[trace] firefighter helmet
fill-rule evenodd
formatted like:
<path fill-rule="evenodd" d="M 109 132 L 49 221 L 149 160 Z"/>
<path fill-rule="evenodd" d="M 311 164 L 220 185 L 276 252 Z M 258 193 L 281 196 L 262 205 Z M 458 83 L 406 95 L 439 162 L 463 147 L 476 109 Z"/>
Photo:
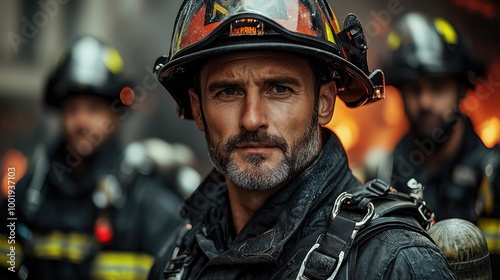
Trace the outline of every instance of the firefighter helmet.
<path fill-rule="evenodd" d="M 311 60 L 320 70 L 320 74 L 324 80 L 336 79 L 340 98 L 351 108 L 384 98 L 384 76 L 381 70 L 370 72 L 367 65 L 366 54 L 367 49 L 366 38 L 358 18 L 352 14 L 348 14 L 341 32 L 335 15 L 326 0 L 185 0 L 181 6 L 176 19 L 168 56 L 158 58 L 155 64 L 155 71 L 159 81 L 167 90 L 178 104 L 179 114 L 182 118 L 192 118 L 188 90 L 194 86 L 197 72 L 206 60 L 219 54 L 249 50 L 271 49 L 294 52 Z"/>
<path fill-rule="evenodd" d="M 387 76 L 387 84 L 398 86 L 400 83 L 421 77 L 450 75 L 456 77 L 470 88 L 474 88 L 474 85 L 476 77 L 482 75 L 483 70 L 481 65 L 471 57 L 468 45 L 454 26 L 446 20 L 440 17 L 434 18 L 427 17 L 419 13 L 413 12 L 407 14 L 400 19 L 388 36 L 387 40 L 387 44 L 391 52 L 390 62 L 385 69 Z"/>
<path fill-rule="evenodd" d="M 111 100 L 116 100 L 120 101 L 120 96 L 121 90 L 128 84 L 123 75 L 123 61 L 117 50 L 110 46 L 93 37 L 84 36 L 77 39 L 63 55 L 58 66 L 50 75 L 45 89 L 45 102 L 49 105 L 58 107 L 65 98 L 74 94 L 93 94 L 104 97 Z"/>

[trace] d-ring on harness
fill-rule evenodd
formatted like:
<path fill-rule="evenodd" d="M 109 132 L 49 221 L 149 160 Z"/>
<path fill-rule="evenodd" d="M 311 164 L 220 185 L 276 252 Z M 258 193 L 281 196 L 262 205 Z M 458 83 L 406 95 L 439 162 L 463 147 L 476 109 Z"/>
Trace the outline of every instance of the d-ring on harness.
<path fill-rule="evenodd" d="M 356 255 L 359 248 L 365 241 L 388 229 L 403 229 L 413 231 L 425 236 L 432 240 L 426 232 L 434 220 L 434 214 L 419 195 L 423 188 L 416 189 L 410 194 L 400 193 L 391 188 L 388 184 L 378 179 L 374 179 L 366 184 L 362 189 L 351 194 L 345 192 L 339 195 L 334 203 L 330 217 L 330 223 L 326 232 L 318 237 L 316 242 L 307 253 L 300 267 L 296 280 L 331 280 L 336 277 L 343 263 L 348 259 L 349 279 L 355 279 L 354 270 L 356 263 Z M 364 217 L 357 221 L 353 218 L 360 215 L 349 215 L 352 211 L 364 213 Z M 341 210 L 345 210 L 343 215 L 339 215 Z M 347 258 L 350 253 L 353 258 Z"/>
<path fill-rule="evenodd" d="M 337 197 L 332 211 L 330 217 L 330 224 L 326 233 L 319 236 L 315 244 L 311 247 L 302 263 L 298 274 L 296 280 L 321 280 L 325 279 L 330 280 L 334 279 L 352 244 L 355 237 L 359 230 L 363 228 L 367 223 L 371 221 L 375 213 L 374 206 L 371 202 L 367 203 L 365 216 L 359 221 L 355 221 L 338 215 L 343 205 L 351 202 L 353 195 L 345 192 Z"/>

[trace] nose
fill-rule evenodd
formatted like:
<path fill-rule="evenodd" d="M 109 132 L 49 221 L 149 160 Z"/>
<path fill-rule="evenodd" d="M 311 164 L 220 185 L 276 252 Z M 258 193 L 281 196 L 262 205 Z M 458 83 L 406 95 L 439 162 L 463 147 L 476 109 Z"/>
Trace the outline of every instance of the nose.
<path fill-rule="evenodd" d="M 255 131 L 262 130 L 268 127 L 267 113 L 265 101 L 259 92 L 248 92 L 243 103 L 242 107 L 242 113 L 240 123 L 241 128 L 247 131 Z"/>
<path fill-rule="evenodd" d="M 419 103 L 421 108 L 430 108 L 432 107 L 434 102 L 433 93 L 427 90 L 422 90 L 422 91 L 419 95 Z"/>

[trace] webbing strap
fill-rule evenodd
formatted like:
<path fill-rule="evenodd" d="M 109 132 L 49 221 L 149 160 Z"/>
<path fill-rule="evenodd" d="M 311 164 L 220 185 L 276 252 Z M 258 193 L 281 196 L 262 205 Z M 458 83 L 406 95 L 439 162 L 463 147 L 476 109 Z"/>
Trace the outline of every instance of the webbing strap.
<path fill-rule="evenodd" d="M 354 244 L 358 245 L 385 230 L 399 228 L 418 232 L 432 240 L 426 233 L 424 229 L 430 224 L 433 218 L 433 212 L 426 208 L 424 201 L 410 195 L 394 193 L 384 181 L 374 180 L 364 189 L 354 194 L 342 193 L 337 199 L 333 208 L 331 221 L 326 232 L 318 237 L 316 242 L 307 253 L 297 276 L 296 280 L 333 280 L 337 274 L 340 267 Z M 347 208 L 367 211 L 365 217 L 358 222 L 343 216 L 338 215 L 343 206 Z M 395 216 L 385 216 L 393 213 L 400 213 Z M 375 204 L 377 211 L 373 210 Z"/>
<path fill-rule="evenodd" d="M 328 231 L 324 234 L 319 236 L 315 245 L 311 248 L 303 262 L 300 270 L 297 279 L 321 280 L 334 278 L 344 258 L 349 250 L 356 231 L 354 221 L 340 216 L 337 216 L 330 224 Z"/>
<path fill-rule="evenodd" d="M 357 221 L 338 215 L 345 201 L 351 201 L 353 195 L 344 192 L 337 197 L 331 215 L 331 220 L 327 232 L 319 236 L 315 244 L 311 248 L 306 255 L 299 270 L 296 280 L 321 280 L 325 279 L 330 280 L 334 279 L 337 274 L 339 269 L 348 253 L 359 229 L 365 226 L 366 223 L 370 222 L 374 215 L 374 204 L 368 203 L 366 209 L 366 214 L 361 221 Z"/>

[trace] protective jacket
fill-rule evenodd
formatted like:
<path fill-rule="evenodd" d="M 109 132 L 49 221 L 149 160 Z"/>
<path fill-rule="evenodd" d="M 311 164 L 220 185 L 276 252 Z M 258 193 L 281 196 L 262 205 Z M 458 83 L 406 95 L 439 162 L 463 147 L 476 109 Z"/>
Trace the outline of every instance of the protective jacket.
<path fill-rule="evenodd" d="M 493 275 L 500 275 L 500 194 L 500 149 L 498 145 L 490 149 L 485 146 L 475 131 L 469 118 L 463 116 L 464 131 L 461 144 L 455 153 L 445 162 L 440 164 L 440 168 L 432 169 L 424 167 L 417 154 L 423 156 L 434 151 L 436 144 L 430 140 L 415 141 L 409 134 L 405 135 L 397 145 L 393 155 L 392 184 L 400 191 L 407 191 L 406 183 L 408 179 L 414 178 L 425 186 L 424 198 L 435 214 L 437 221 L 450 218 L 461 218 L 477 224 L 486 237 L 491 256 Z M 419 141 L 420 145 L 415 145 L 416 141 Z"/>
<path fill-rule="evenodd" d="M 61 143 L 51 152 L 36 156 L 34 165 L 16 187 L 16 250 L 18 254 L 16 269 L 22 277 L 28 272 L 28 279 L 145 279 L 161 244 L 166 243 L 166 237 L 176 229 L 181 220 L 178 214 L 179 196 L 152 178 L 143 175 L 124 163 L 123 153 L 117 142 L 113 140 L 102 147 L 84 163 L 79 161 L 79 155 L 65 144 Z M 79 175 L 73 170 L 79 164 L 88 164 L 88 169 L 83 175 Z M 2 207 L 2 215 L 7 212 L 7 207 Z M 14 276 L 14 273 L 8 272 L 7 276 Z M 25 261 L 20 262 L 22 253 Z"/>
<path fill-rule="evenodd" d="M 331 211 L 337 197 L 344 191 L 353 192 L 363 188 L 350 171 L 345 153 L 337 137 L 326 129 L 323 132 L 325 145 L 315 160 L 284 187 L 271 197 L 258 212 L 254 214 L 238 235 L 234 234 L 225 181 L 224 177 L 214 171 L 186 202 L 181 213 L 187 222 L 160 255 L 150 274 L 150 279 L 296 279 L 304 259 L 320 235 L 327 231 Z M 379 233 L 352 251 L 340 268 L 336 279 L 456 279 L 440 250 L 423 234 L 403 229 L 389 229 Z"/>

